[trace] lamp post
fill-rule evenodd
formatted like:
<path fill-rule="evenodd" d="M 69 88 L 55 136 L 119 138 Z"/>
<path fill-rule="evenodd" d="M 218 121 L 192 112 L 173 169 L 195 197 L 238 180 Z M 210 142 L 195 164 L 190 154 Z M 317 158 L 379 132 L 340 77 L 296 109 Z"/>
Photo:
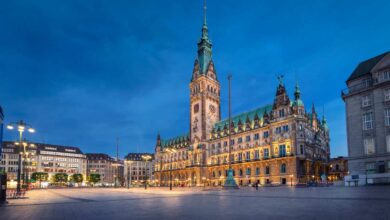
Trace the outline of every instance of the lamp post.
<path fill-rule="evenodd" d="M 21 168 L 22 162 L 22 153 L 25 154 L 25 147 L 23 144 L 23 134 L 26 130 L 31 133 L 34 133 L 35 131 L 36 130 L 29 125 L 24 122 L 25 121 L 20 120 L 19 122 L 13 122 L 7 125 L 7 129 L 12 130 L 13 130 L 16 128 L 19 133 L 19 146 L 22 147 L 23 147 L 23 153 L 19 152 L 18 160 L 18 164 L 17 183 L 17 193 L 19 194 L 21 190 L 21 184 L 20 186 L 21 178 L 21 172 L 22 166 Z"/>
<path fill-rule="evenodd" d="M 293 185 L 293 176 L 295 175 L 291 174 L 290 176 L 290 180 L 291 188 Z"/>
<path fill-rule="evenodd" d="M 141 156 L 142 160 L 146 161 L 145 162 L 145 168 L 146 166 L 145 175 L 145 191 L 147 188 L 148 173 L 147 171 L 147 162 L 153 158 L 149 155 L 143 155 Z"/>
<path fill-rule="evenodd" d="M 229 119 L 229 123 L 228 127 L 229 131 L 228 136 L 228 174 L 225 182 L 223 186 L 224 189 L 238 189 L 237 183 L 236 183 L 234 178 L 233 175 L 232 163 L 231 152 L 232 145 L 231 142 L 231 134 L 234 129 L 231 128 L 232 119 L 231 116 L 231 83 L 232 75 L 228 75 L 229 87 Z"/>
<path fill-rule="evenodd" d="M 204 189 L 206 185 L 206 177 L 202 177 L 202 178 L 204 185 Z"/>

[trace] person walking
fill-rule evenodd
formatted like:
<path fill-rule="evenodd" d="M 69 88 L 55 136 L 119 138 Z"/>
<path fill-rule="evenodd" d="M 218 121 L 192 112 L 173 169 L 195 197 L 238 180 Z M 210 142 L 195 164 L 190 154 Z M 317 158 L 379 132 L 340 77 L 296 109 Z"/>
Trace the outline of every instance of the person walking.
<path fill-rule="evenodd" d="M 258 189 L 258 183 L 257 181 L 255 185 L 256 189 L 257 191 Z"/>

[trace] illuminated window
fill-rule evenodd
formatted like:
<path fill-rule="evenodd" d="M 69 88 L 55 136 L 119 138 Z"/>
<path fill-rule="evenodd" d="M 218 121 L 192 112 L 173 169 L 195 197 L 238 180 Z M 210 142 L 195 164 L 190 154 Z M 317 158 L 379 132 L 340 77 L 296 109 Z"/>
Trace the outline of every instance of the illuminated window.
<path fill-rule="evenodd" d="M 285 157 L 286 155 L 286 146 L 284 145 L 280 145 L 279 148 L 279 157 Z"/>
<path fill-rule="evenodd" d="M 264 149 L 264 158 L 269 158 L 269 149 Z"/>

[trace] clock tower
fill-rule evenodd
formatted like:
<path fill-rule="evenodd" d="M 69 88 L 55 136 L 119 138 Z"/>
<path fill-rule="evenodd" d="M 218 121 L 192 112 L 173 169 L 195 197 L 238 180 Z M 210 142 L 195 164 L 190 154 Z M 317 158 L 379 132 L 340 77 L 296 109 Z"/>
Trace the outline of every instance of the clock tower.
<path fill-rule="evenodd" d="M 207 141 L 210 137 L 211 131 L 215 123 L 221 120 L 220 109 L 220 86 L 212 59 L 212 44 L 208 36 L 208 29 L 206 19 L 206 6 L 204 6 L 204 18 L 202 30 L 202 35 L 198 43 L 197 57 L 195 61 L 190 86 L 190 137 L 192 143 Z"/>

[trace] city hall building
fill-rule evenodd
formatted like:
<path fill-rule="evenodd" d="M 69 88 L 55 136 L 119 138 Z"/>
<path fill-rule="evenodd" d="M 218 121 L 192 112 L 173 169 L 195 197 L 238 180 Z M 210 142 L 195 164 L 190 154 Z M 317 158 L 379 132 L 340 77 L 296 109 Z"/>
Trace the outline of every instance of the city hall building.
<path fill-rule="evenodd" d="M 313 104 L 311 112 L 307 112 L 301 97 L 301 93 L 298 84 L 296 85 L 293 99 L 290 98 L 280 76 L 274 99 L 270 104 L 233 116 L 230 125 L 228 119 L 221 120 L 220 91 L 220 84 L 212 57 L 212 44 L 208 36 L 208 29 L 205 12 L 201 38 L 198 43 L 197 57 L 195 61 L 189 86 L 190 96 L 190 129 L 187 134 L 169 139 L 158 136 L 155 151 L 155 179 L 163 186 L 171 185 L 180 186 L 222 185 L 227 176 L 228 162 L 230 158 L 234 172 L 234 178 L 239 185 L 247 185 L 257 182 L 261 184 L 286 184 L 316 180 L 325 177 L 330 153 L 329 148 L 329 130 L 325 118 L 319 119 Z M 229 145 L 231 149 L 231 158 L 228 157 Z M 229 131 L 231 135 L 231 142 L 228 143 Z"/>

